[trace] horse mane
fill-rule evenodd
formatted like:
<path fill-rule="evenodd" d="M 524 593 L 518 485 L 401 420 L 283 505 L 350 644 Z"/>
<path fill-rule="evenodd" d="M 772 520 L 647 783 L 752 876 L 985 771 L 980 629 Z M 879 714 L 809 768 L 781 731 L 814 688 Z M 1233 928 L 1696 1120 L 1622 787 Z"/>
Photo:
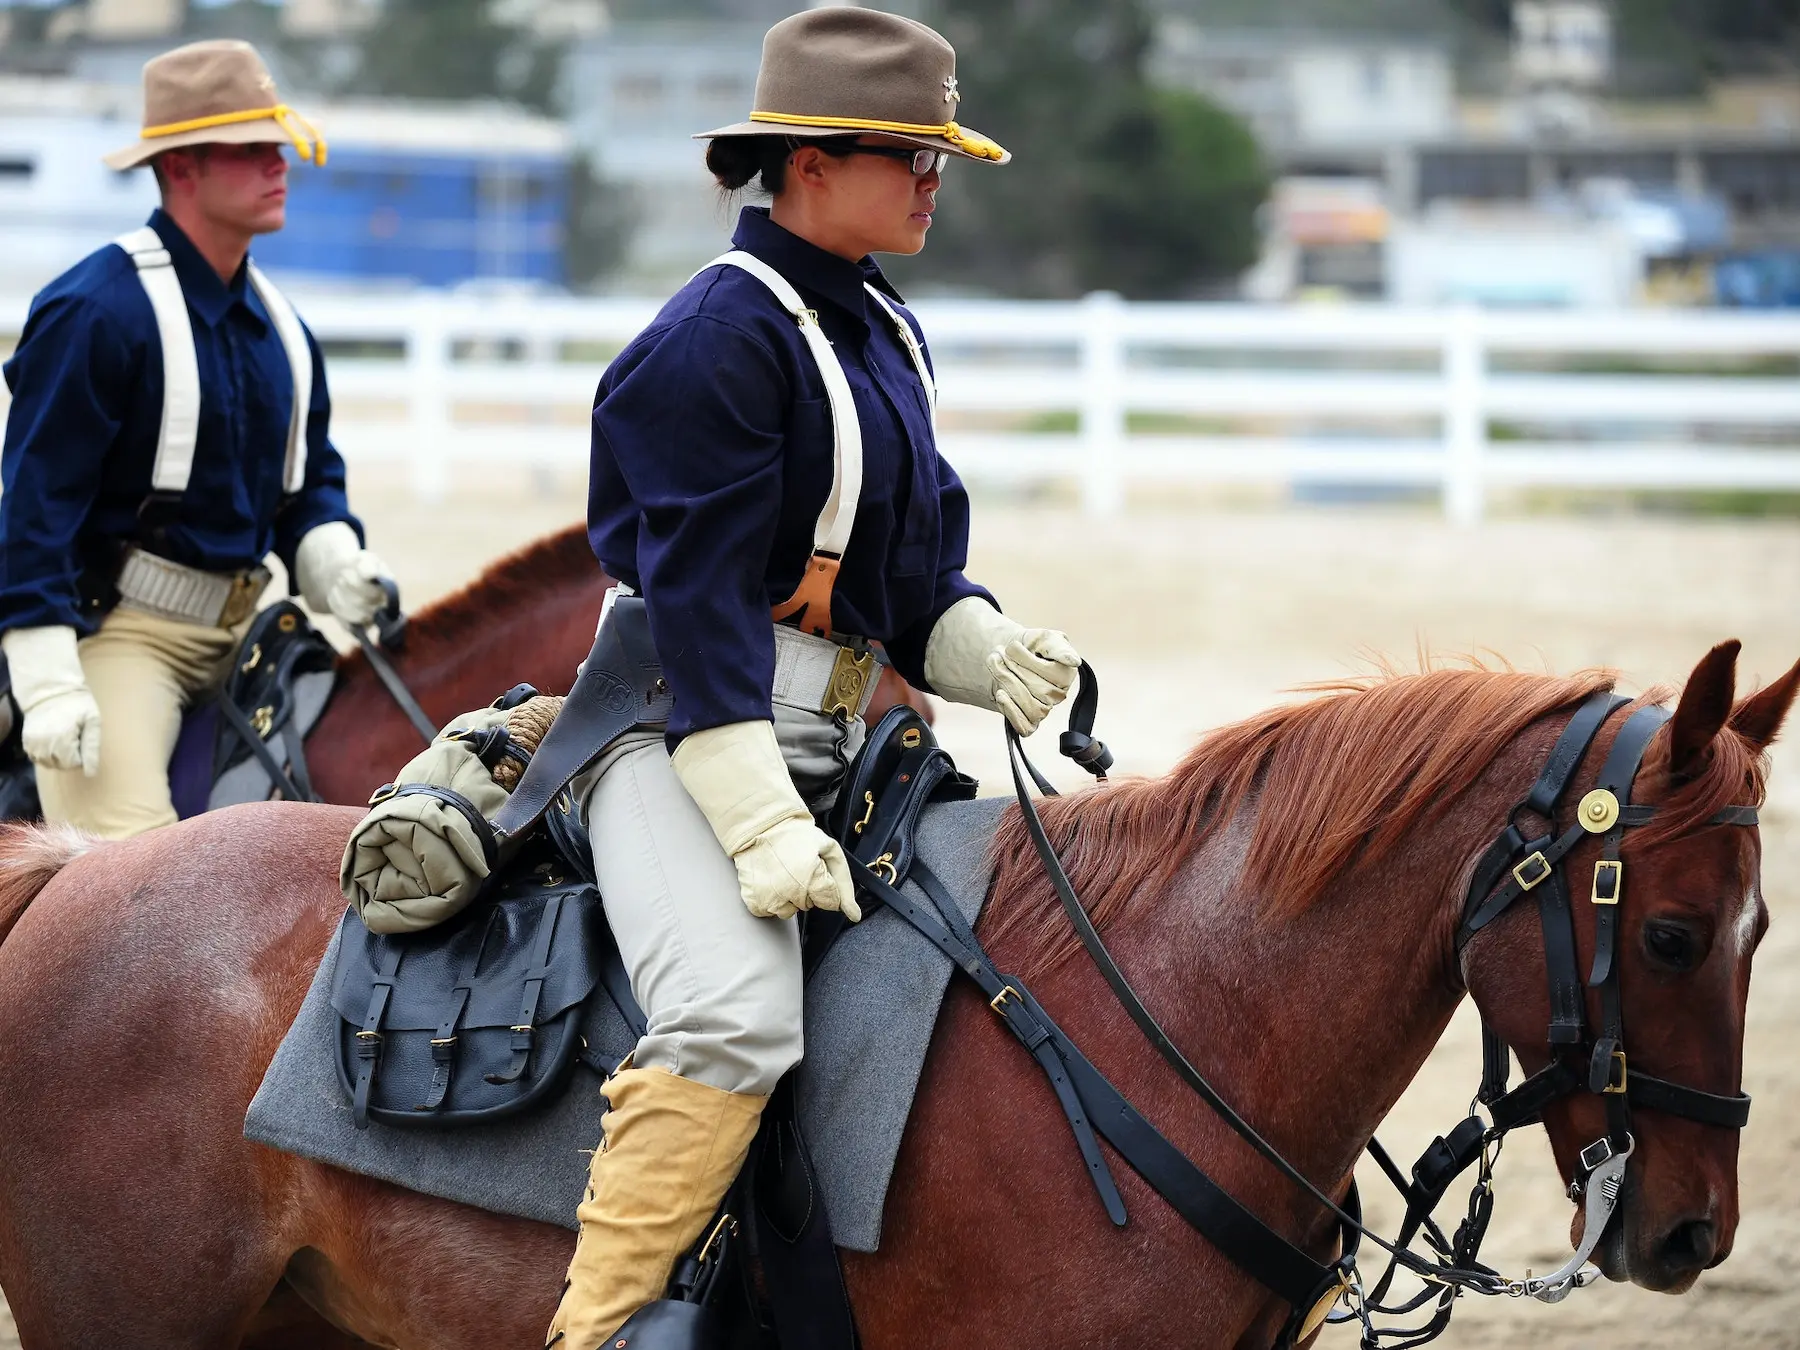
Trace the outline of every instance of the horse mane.
<path fill-rule="evenodd" d="M 468 584 L 409 616 L 405 644 L 409 659 L 425 663 L 465 650 L 468 632 L 491 619 L 496 610 L 541 597 L 547 587 L 568 576 L 587 572 L 598 581 L 602 574 L 590 546 L 584 524 L 576 524 L 533 541 L 491 563 Z M 360 649 L 343 654 L 338 661 L 341 672 L 367 663 Z"/>
<path fill-rule="evenodd" d="M 1189 859 L 1254 798 L 1255 818 L 1239 884 L 1246 892 L 1266 897 L 1271 914 L 1298 914 L 1319 900 L 1334 877 L 1354 861 L 1366 866 L 1382 859 L 1418 826 L 1441 816 L 1520 732 L 1537 720 L 1615 684 L 1614 672 L 1594 669 L 1563 677 L 1476 667 L 1402 674 L 1388 668 L 1375 675 L 1302 687 L 1314 699 L 1282 705 L 1207 734 L 1174 770 L 1163 778 L 1122 780 L 1040 804 L 1044 826 L 1097 927 L 1104 928 L 1138 902 L 1162 896 Z M 996 836 L 992 942 L 1018 941 L 1014 965 L 1023 973 L 1052 968 L 1078 951 L 1016 808 L 1007 814 Z"/>

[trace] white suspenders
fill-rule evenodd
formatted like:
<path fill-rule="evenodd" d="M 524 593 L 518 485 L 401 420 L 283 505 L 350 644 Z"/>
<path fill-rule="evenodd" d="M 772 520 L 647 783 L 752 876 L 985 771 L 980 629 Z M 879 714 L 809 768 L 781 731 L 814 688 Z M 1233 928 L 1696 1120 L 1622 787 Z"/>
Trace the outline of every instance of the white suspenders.
<path fill-rule="evenodd" d="M 185 490 L 192 472 L 201 398 L 197 360 L 187 306 L 169 255 L 154 229 L 146 225 L 113 241 L 131 257 L 155 315 L 163 361 L 164 389 L 162 416 L 152 476 L 153 492 L 179 494 Z M 311 354 L 301 325 L 291 305 L 252 262 L 247 279 L 264 304 L 284 348 L 292 375 L 294 396 L 284 461 L 283 492 L 294 494 L 304 485 L 306 462 L 305 434 L 313 377 Z"/>
<path fill-rule="evenodd" d="M 833 484 L 814 532 L 813 553 L 841 557 L 848 542 L 860 496 L 863 476 L 862 438 L 854 401 L 840 362 L 819 325 L 817 313 L 806 306 L 794 286 L 771 266 L 745 251 L 729 251 L 707 266 L 734 265 L 763 282 L 787 311 L 794 316 L 821 373 L 831 410 L 835 442 Z M 872 286 L 866 288 L 894 324 L 925 387 L 935 429 L 936 390 L 920 344 L 911 327 L 885 296 Z"/>

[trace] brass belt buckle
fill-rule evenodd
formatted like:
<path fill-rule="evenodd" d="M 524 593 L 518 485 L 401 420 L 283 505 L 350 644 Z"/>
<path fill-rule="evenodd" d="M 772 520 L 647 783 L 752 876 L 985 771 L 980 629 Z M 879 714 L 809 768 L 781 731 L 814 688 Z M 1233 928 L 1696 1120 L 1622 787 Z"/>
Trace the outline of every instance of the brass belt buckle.
<path fill-rule="evenodd" d="M 841 713 L 847 718 L 854 718 L 860 713 L 863 697 L 875 669 L 876 659 L 873 651 L 865 650 L 859 654 L 850 648 L 840 646 L 836 655 L 827 688 L 821 703 L 821 711 L 829 715 Z"/>
<path fill-rule="evenodd" d="M 232 580 L 231 587 L 221 611 L 217 626 L 224 628 L 233 627 L 254 612 L 256 603 L 267 583 L 266 578 L 257 570 L 253 569 L 236 574 Z"/>

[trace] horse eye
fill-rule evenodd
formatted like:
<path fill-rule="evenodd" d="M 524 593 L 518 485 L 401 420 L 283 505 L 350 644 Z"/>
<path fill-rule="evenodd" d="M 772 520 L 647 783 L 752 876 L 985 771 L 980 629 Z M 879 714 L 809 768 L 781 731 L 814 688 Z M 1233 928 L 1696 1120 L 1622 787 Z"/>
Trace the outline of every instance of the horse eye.
<path fill-rule="evenodd" d="M 1670 923 L 1653 921 L 1645 925 L 1644 942 L 1647 953 L 1658 964 L 1677 971 L 1686 971 L 1695 964 L 1695 944 L 1691 935 L 1683 927 Z"/>

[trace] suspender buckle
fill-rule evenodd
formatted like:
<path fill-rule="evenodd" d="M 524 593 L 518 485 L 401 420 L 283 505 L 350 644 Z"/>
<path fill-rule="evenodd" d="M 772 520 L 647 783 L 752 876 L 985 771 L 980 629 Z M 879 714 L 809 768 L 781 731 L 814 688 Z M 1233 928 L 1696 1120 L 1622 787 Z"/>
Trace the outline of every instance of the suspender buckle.
<path fill-rule="evenodd" d="M 1596 861 L 1591 900 L 1594 905 L 1618 905 L 1622 891 L 1622 860 L 1604 860 Z"/>
<path fill-rule="evenodd" d="M 1523 891 L 1529 891 L 1542 883 L 1552 875 L 1553 868 L 1541 852 L 1535 852 L 1511 869 L 1514 879 Z"/>

